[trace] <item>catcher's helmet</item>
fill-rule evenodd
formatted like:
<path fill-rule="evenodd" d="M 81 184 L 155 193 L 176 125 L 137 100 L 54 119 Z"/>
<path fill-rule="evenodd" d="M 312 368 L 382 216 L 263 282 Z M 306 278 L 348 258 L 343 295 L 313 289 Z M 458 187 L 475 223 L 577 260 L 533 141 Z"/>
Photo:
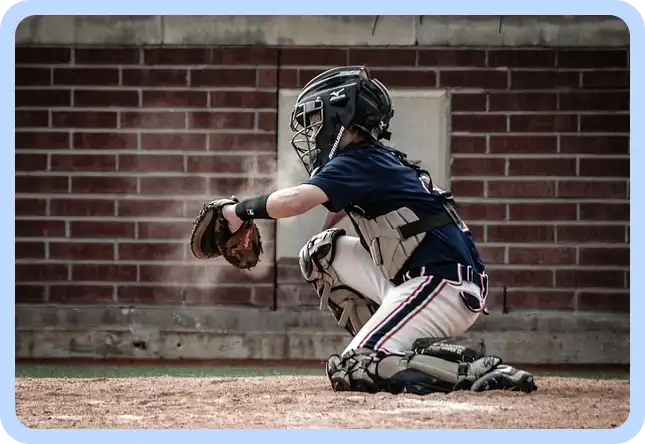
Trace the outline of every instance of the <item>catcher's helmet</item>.
<path fill-rule="evenodd" d="M 389 139 L 391 135 L 388 131 L 390 121 L 394 114 L 391 97 L 388 90 L 380 81 L 371 77 L 368 70 L 363 66 L 347 66 L 328 70 L 320 74 L 307 83 L 297 98 L 291 117 L 291 130 L 295 132 L 291 143 L 308 173 L 312 175 L 343 148 L 338 146 L 345 130 L 351 126 L 356 128 L 370 140 Z"/>

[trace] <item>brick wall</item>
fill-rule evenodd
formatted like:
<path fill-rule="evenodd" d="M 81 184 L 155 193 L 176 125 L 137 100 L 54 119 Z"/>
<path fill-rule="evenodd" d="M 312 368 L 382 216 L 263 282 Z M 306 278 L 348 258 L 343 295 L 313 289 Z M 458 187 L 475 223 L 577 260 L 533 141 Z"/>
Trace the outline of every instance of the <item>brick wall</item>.
<path fill-rule="evenodd" d="M 232 304 L 267 308 L 316 304 L 310 289 L 302 284 L 293 261 L 273 267 L 273 224 L 264 222 L 262 230 L 267 249 L 261 267 L 249 277 L 228 267 L 193 262 L 186 246 L 191 221 L 201 204 L 213 197 L 238 192 L 252 193 L 269 188 L 276 155 L 277 86 L 298 87 L 322 69 L 348 63 L 364 63 L 390 87 L 435 87 L 452 89 L 452 189 L 461 200 L 461 212 L 479 241 L 490 268 L 493 307 L 500 307 L 500 287 L 508 285 L 508 306 L 518 309 L 596 310 L 629 311 L 629 84 L 628 55 L 626 50 L 443 49 L 177 48 L 55 48 L 18 48 L 16 52 L 16 302 L 21 303 L 103 303 Z"/>

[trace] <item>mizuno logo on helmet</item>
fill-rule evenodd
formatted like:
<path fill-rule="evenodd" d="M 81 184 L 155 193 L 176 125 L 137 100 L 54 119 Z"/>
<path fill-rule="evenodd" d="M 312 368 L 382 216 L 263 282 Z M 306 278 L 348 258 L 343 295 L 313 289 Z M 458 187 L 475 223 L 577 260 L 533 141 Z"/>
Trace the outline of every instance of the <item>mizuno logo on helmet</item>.
<path fill-rule="evenodd" d="M 344 93 L 344 88 L 339 89 L 330 93 L 330 103 L 334 103 L 346 97 Z"/>

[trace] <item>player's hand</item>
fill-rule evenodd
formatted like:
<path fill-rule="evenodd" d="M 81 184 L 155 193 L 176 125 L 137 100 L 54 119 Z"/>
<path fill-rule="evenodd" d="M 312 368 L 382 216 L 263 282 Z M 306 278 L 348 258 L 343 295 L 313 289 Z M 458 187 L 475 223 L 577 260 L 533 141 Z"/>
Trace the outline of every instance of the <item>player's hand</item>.
<path fill-rule="evenodd" d="M 236 215 L 235 210 L 235 205 L 227 205 L 222 208 L 222 214 L 227 221 L 229 229 L 231 233 L 235 233 L 242 226 L 244 222 Z"/>

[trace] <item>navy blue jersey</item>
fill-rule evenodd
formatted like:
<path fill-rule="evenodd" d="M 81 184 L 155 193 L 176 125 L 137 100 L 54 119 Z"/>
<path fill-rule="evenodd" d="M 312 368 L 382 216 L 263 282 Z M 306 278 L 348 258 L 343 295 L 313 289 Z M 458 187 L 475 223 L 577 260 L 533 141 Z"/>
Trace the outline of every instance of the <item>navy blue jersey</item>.
<path fill-rule="evenodd" d="M 382 148 L 369 147 L 347 149 L 328 162 L 322 169 L 306 182 L 322 189 L 330 200 L 322 205 L 330 211 L 348 210 L 353 206 L 358 206 L 364 211 L 367 218 L 374 218 L 388 213 L 401 207 L 408 207 L 420 216 L 431 216 L 444 211 L 439 192 L 426 186 L 421 179 L 419 171 L 401 163 L 395 154 Z M 403 272 L 424 266 L 428 267 L 458 263 L 471 266 L 478 272 L 484 272 L 484 265 L 469 231 L 463 231 L 453 223 L 436 229 L 427 235 L 421 244 L 409 259 Z"/>

